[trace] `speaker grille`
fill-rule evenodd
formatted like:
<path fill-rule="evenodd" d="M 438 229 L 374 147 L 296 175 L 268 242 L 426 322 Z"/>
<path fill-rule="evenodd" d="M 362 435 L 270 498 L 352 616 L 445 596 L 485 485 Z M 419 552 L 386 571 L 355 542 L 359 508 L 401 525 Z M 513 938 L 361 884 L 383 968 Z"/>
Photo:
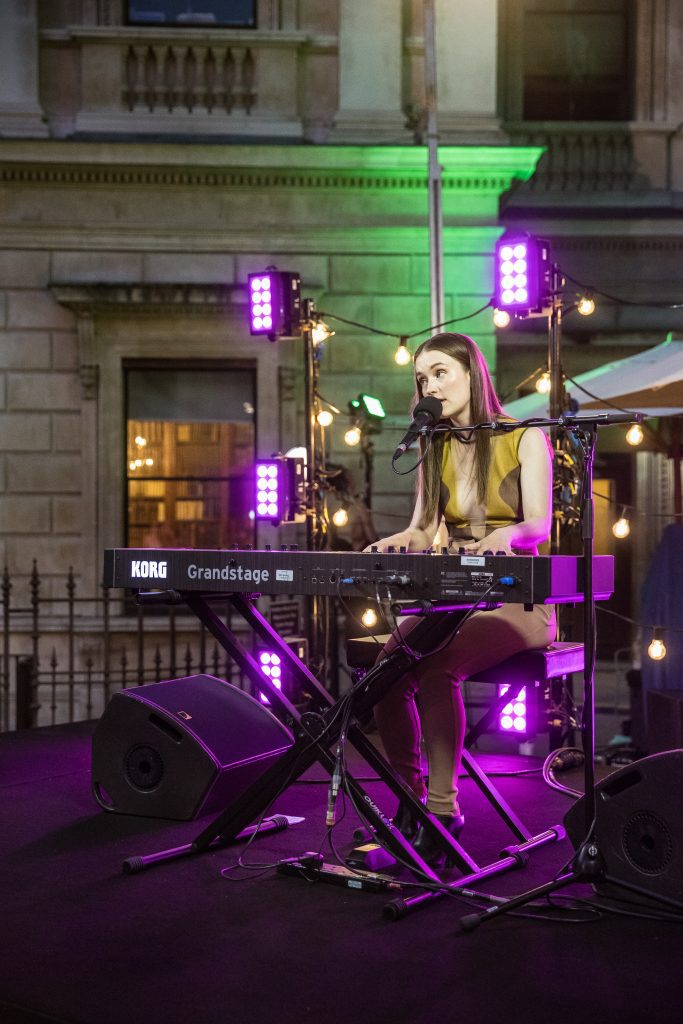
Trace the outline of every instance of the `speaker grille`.
<path fill-rule="evenodd" d="M 631 816 L 624 825 L 622 836 L 623 851 L 631 864 L 643 872 L 654 875 L 663 871 L 669 864 L 673 855 L 673 841 L 671 833 L 665 821 L 651 811 L 639 811 Z"/>
<path fill-rule="evenodd" d="M 125 775 L 130 784 L 136 789 L 143 791 L 149 791 L 155 789 L 160 783 L 164 774 L 164 762 L 158 751 L 149 745 L 137 745 L 128 752 L 125 759 Z"/>

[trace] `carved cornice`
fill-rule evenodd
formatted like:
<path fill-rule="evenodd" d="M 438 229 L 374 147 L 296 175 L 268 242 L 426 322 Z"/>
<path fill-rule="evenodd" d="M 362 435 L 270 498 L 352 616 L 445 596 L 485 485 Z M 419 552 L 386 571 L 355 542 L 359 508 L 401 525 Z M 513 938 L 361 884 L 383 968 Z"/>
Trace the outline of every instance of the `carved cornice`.
<path fill-rule="evenodd" d="M 649 251 L 656 252 L 677 252 L 683 250 L 683 237 L 661 237 L 643 236 L 635 238 L 631 237 L 581 237 L 567 238 L 555 235 L 553 243 L 554 251 L 594 251 L 643 252 Z M 600 210 L 596 209 L 596 217 L 600 216 Z"/>
<path fill-rule="evenodd" d="M 318 189 L 427 190 L 428 180 L 425 173 L 360 172 L 352 173 L 297 170 L 279 171 L 253 169 L 235 170 L 166 167 L 123 167 L 51 165 L 6 165 L 0 165 L 0 182 L 4 184 L 39 185 L 62 185 L 79 188 L 92 186 L 161 188 L 196 187 L 228 189 Z M 491 173 L 453 174 L 446 171 L 442 178 L 442 189 L 449 191 L 503 191 L 510 186 L 510 175 Z"/>

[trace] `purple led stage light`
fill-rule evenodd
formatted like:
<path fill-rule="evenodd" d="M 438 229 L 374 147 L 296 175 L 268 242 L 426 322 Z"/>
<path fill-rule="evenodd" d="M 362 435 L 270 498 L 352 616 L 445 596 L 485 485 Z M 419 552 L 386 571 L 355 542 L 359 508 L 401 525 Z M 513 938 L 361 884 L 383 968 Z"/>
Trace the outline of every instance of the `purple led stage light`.
<path fill-rule="evenodd" d="M 301 309 L 300 278 L 298 274 L 289 272 L 281 272 L 274 268 L 248 275 L 248 293 L 250 332 L 253 335 L 266 335 L 272 342 L 281 337 L 298 337 L 301 333 Z"/>
<path fill-rule="evenodd" d="M 498 730 L 505 733 L 527 734 L 528 730 L 529 714 L 527 704 L 527 690 L 524 686 L 514 699 L 503 707 L 499 714 L 498 723 Z M 499 697 L 505 695 L 510 689 L 509 684 L 500 684 L 498 688 Z"/>
<path fill-rule="evenodd" d="M 281 659 L 279 655 L 273 652 L 267 651 L 261 651 L 259 654 L 259 665 L 263 673 L 277 689 L 282 690 L 282 672 Z M 269 705 L 270 702 L 267 696 L 261 692 L 258 697 L 262 703 Z"/>
<path fill-rule="evenodd" d="M 256 480 L 255 513 L 257 520 L 279 523 L 285 516 L 285 483 L 283 471 L 283 460 L 261 460 L 256 463 Z"/>
<path fill-rule="evenodd" d="M 506 236 L 496 244 L 496 273 L 494 303 L 496 308 L 519 316 L 540 315 L 546 313 L 551 293 L 551 278 L 550 249 L 547 241 L 525 234 L 513 236 Z"/>
<path fill-rule="evenodd" d="M 251 334 L 272 333 L 274 324 L 273 313 L 273 280 L 268 273 L 256 275 L 249 275 L 250 323 Z"/>
<path fill-rule="evenodd" d="M 287 457 L 279 457 L 268 460 L 260 460 L 256 462 L 255 479 L 255 519 L 278 524 L 282 522 L 300 522 L 305 511 L 305 464 L 303 459 Z"/>

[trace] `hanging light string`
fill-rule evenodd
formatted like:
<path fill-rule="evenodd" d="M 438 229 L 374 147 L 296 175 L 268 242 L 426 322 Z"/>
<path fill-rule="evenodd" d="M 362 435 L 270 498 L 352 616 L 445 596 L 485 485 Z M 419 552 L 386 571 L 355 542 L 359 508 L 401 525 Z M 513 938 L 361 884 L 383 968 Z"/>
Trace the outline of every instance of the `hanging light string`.
<path fill-rule="evenodd" d="M 630 505 L 593 490 L 593 496 L 620 507 L 626 512 L 646 518 L 657 518 L 672 519 L 683 517 L 683 512 L 679 513 L 657 513 L 645 512 L 638 510 L 635 506 Z"/>
<path fill-rule="evenodd" d="M 650 308 L 673 309 L 683 308 L 683 303 L 668 303 L 651 301 L 635 300 L 630 300 L 615 296 L 592 285 L 586 285 L 565 272 L 561 271 L 563 276 L 586 293 L 590 295 L 599 295 L 611 302 L 620 305 L 634 307 Z"/>
<path fill-rule="evenodd" d="M 394 338 L 400 341 L 402 337 L 408 340 L 429 333 L 438 329 L 444 327 L 471 319 L 482 313 L 492 305 L 492 301 L 490 298 L 483 306 L 472 312 L 463 316 L 451 319 L 447 321 L 433 325 L 409 334 L 393 332 L 378 329 L 356 321 L 350 320 L 329 312 L 320 312 L 320 315 L 367 331 L 371 333 Z"/>
<path fill-rule="evenodd" d="M 598 612 L 614 617 L 635 626 L 644 631 L 663 631 L 669 633 L 683 634 L 683 627 L 669 626 L 662 626 L 661 623 L 654 624 L 644 623 L 610 609 L 598 604 L 596 606 Z"/>

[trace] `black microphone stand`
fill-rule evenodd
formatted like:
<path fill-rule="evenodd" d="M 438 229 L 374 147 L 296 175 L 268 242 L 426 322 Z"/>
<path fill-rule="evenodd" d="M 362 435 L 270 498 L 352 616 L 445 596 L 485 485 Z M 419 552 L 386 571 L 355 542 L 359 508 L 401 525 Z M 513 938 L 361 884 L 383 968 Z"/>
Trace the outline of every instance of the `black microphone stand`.
<path fill-rule="evenodd" d="M 593 468 L 598 426 L 616 423 L 640 422 L 644 416 L 640 413 L 618 412 L 566 414 L 551 419 L 531 418 L 516 422 L 502 421 L 468 427 L 451 428 L 456 432 L 483 429 L 505 432 L 527 426 L 561 427 L 572 431 L 578 437 L 583 453 L 583 477 L 581 499 L 583 586 L 584 666 L 583 709 L 581 732 L 584 755 L 584 786 L 585 836 L 568 865 L 550 882 L 493 906 L 479 913 L 469 914 L 459 919 L 462 929 L 470 932 L 483 922 L 516 909 L 576 882 L 588 883 L 605 882 L 641 895 L 643 889 L 608 875 L 596 834 L 597 802 L 594 771 L 595 744 L 594 733 L 594 669 L 596 650 L 596 622 L 593 583 L 594 526 L 593 485 Z M 668 906 L 683 909 L 679 902 L 654 894 L 648 894 Z"/>

